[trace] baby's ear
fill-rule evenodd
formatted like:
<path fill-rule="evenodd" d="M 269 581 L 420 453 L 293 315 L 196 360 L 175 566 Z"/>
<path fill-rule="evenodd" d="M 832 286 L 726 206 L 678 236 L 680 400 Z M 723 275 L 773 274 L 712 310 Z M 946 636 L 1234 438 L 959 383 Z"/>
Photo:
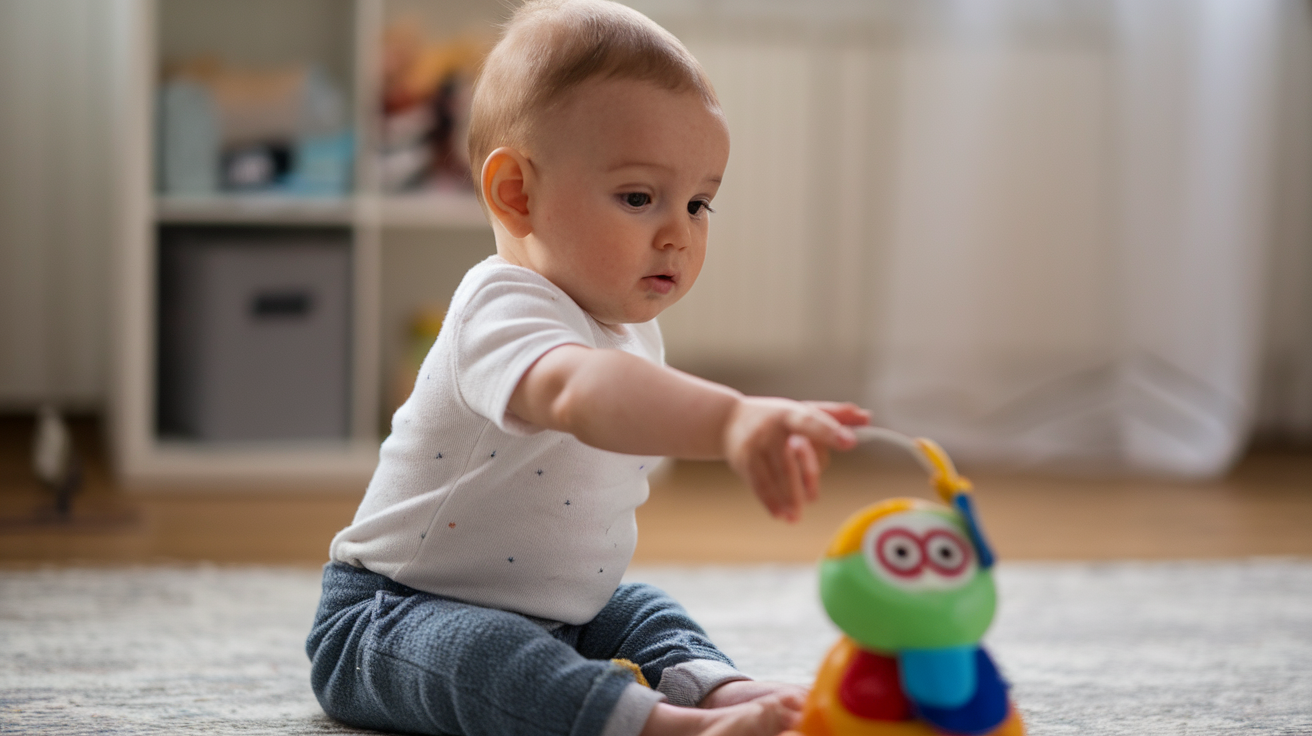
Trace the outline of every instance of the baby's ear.
<path fill-rule="evenodd" d="M 492 214 L 512 236 L 519 238 L 525 237 L 531 232 L 529 192 L 533 172 L 531 165 L 522 154 L 510 147 L 501 147 L 494 150 L 486 159 L 482 171 L 482 195 Z"/>

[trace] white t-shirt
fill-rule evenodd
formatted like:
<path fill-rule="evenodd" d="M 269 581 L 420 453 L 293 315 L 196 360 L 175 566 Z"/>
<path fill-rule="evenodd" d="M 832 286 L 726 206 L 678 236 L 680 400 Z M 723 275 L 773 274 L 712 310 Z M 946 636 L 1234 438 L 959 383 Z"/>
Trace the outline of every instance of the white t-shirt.
<path fill-rule="evenodd" d="M 597 323 L 568 296 L 541 275 L 493 256 L 468 271 L 455 293 L 438 337 L 423 364 L 413 393 L 393 416 L 391 435 L 382 443 L 379 463 L 352 524 L 337 534 L 330 547 L 330 558 L 370 570 L 417 589 L 478 604 L 573 624 L 589 622 L 611 598 L 630 560 L 636 543 L 635 509 L 648 497 L 647 475 L 660 458 L 619 454 L 587 446 L 568 433 L 537 429 L 507 412 L 508 401 L 526 370 L 546 352 L 565 343 L 620 350 L 663 364 L 663 343 L 655 321 L 612 328 Z"/>

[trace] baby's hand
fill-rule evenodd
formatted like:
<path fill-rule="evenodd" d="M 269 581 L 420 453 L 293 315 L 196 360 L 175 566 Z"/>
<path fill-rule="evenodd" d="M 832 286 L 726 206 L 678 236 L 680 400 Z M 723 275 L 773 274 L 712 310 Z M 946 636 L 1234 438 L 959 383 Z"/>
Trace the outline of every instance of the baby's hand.
<path fill-rule="evenodd" d="M 820 472 L 830 449 L 851 449 L 856 443 L 856 437 L 848 427 L 869 424 L 869 414 L 853 404 L 824 402 L 800 402 L 778 398 L 743 397 L 734 410 L 726 430 L 726 457 L 731 468 L 748 482 L 757 496 L 773 516 L 791 521 L 799 519 L 802 502 L 815 500 L 818 496 Z"/>

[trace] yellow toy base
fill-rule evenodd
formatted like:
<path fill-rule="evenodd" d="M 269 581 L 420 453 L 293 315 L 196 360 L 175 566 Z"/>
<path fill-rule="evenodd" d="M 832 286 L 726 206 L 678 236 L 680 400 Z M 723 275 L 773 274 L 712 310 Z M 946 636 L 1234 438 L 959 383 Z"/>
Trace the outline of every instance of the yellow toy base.
<path fill-rule="evenodd" d="M 841 679 L 857 649 L 850 639 L 843 637 L 831 649 L 823 662 L 804 709 L 802 719 L 795 732 L 808 736 L 942 736 L 942 732 L 921 721 L 874 721 L 855 716 L 842 705 L 837 694 Z M 1024 736 L 1025 730 L 1022 720 L 1012 703 L 1007 720 L 986 736 Z"/>

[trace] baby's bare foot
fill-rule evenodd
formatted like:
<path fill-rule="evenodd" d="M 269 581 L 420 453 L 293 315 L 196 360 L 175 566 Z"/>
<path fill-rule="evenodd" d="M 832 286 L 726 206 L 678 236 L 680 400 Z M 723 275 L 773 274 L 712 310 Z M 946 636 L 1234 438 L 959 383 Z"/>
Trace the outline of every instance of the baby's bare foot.
<path fill-rule="evenodd" d="M 741 680 L 726 683 L 709 692 L 699 704 L 700 708 L 721 708 L 771 697 L 778 697 L 784 705 L 798 711 L 803 708 L 808 692 L 805 688 L 799 686 L 769 681 Z"/>
<path fill-rule="evenodd" d="M 799 712 L 777 698 L 771 697 L 755 700 L 745 704 L 716 709 L 712 712 L 724 713 L 728 716 L 702 732 L 702 736 L 774 736 L 793 727 L 799 719 Z"/>
<path fill-rule="evenodd" d="M 652 712 L 640 736 L 774 736 L 794 726 L 799 717 L 798 711 L 786 704 L 779 697 L 766 697 L 748 703 L 713 709 L 684 708 L 661 703 Z"/>

